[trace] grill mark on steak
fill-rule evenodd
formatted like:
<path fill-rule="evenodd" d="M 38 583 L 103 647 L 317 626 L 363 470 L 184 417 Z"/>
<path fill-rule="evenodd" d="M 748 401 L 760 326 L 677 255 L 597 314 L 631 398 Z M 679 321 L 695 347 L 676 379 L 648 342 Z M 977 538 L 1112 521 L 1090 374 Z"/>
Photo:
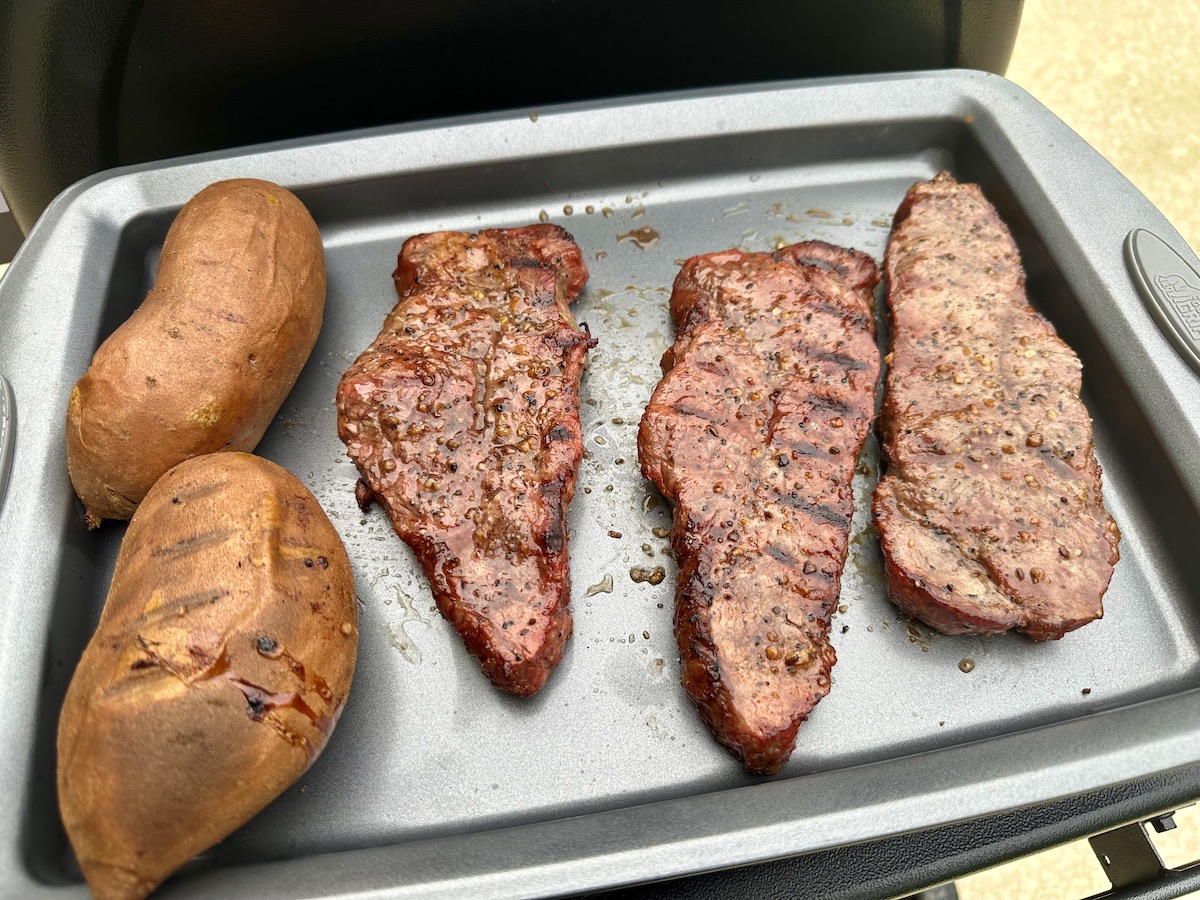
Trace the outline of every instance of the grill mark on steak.
<path fill-rule="evenodd" d="M 677 338 L 663 358 L 664 377 L 656 387 L 641 422 L 638 441 L 642 470 L 674 504 L 673 552 L 679 564 L 674 626 L 682 661 L 682 682 L 714 736 L 742 759 L 748 772 L 775 773 L 792 752 L 798 727 L 829 688 L 829 672 L 837 657 L 829 641 L 829 620 L 837 601 L 853 506 L 852 482 L 856 457 L 870 427 L 879 368 L 872 316 L 878 269 L 867 255 L 810 241 L 769 254 L 726 251 L 688 259 L 676 278 L 670 302 Z"/>
<path fill-rule="evenodd" d="M 809 502 L 799 497 L 785 499 L 785 503 L 792 508 L 800 512 L 806 512 L 814 519 L 831 525 L 837 528 L 848 530 L 853 512 L 852 505 L 849 512 L 823 503 L 815 503 Z"/>
<path fill-rule="evenodd" d="M 845 353 L 816 349 L 811 352 L 814 359 L 830 362 L 836 366 L 851 371 L 860 371 L 868 368 L 868 364 Z M 865 327 L 867 323 L 864 320 L 861 324 L 850 322 L 846 323 L 852 326 Z"/>
<path fill-rule="evenodd" d="M 577 326 L 568 308 L 588 277 L 580 252 L 570 235 L 555 225 L 537 225 L 524 228 L 420 235 L 405 241 L 394 276 L 399 298 L 376 340 L 344 374 L 337 392 L 338 432 L 362 476 L 356 495 L 362 505 L 380 501 L 399 536 L 412 547 L 427 576 L 440 612 L 451 621 L 494 685 L 521 696 L 540 690 L 561 655 L 572 628 L 565 519 L 582 453 L 578 390 L 587 351 L 595 342 Z"/>
<path fill-rule="evenodd" d="M 887 470 L 876 491 L 873 508 L 882 543 L 889 596 L 902 610 L 947 633 L 996 633 L 1015 628 L 1038 640 L 1056 639 L 1102 615 L 1102 599 L 1119 556 L 1119 530 L 1101 502 L 1101 469 L 1095 458 L 1090 418 L 1080 399 L 1080 361 L 1044 318 L 1029 306 L 1018 251 L 1012 236 L 976 184 L 960 184 L 946 173 L 911 187 L 898 211 L 885 259 L 891 320 L 891 361 L 880 425 Z"/>

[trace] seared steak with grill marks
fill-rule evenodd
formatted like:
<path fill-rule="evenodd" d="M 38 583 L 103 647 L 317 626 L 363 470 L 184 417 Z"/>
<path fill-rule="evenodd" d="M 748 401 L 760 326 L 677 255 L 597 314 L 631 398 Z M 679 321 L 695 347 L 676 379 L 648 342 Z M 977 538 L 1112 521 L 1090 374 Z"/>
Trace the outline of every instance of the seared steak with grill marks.
<path fill-rule="evenodd" d="M 343 376 L 337 392 L 338 431 L 361 474 L 359 503 L 381 502 L 400 537 L 413 548 L 430 581 L 436 601 L 496 687 L 524 696 L 542 688 L 571 634 L 566 517 L 582 452 L 578 389 L 591 338 L 577 326 L 568 308 L 588 278 L 581 254 L 570 235 L 555 225 L 539 225 L 514 229 L 420 235 L 405 241 L 394 278 L 400 299 L 377 338 Z"/>
<path fill-rule="evenodd" d="M 882 543 L 889 596 L 898 607 L 945 633 L 995 633 L 1017 628 L 1037 640 L 1056 639 L 1102 615 L 1102 599 L 1118 559 L 1119 530 L 1101 503 L 1101 470 L 1094 456 L 1091 421 L 1080 399 L 1080 361 L 1047 321 L 1029 306 L 1018 251 L 1010 233 L 976 185 L 958 183 L 944 172 L 931 181 L 912 186 L 898 211 L 886 255 L 887 295 L 891 318 L 891 356 L 880 430 L 888 469 L 875 494 L 873 508 Z"/>
<path fill-rule="evenodd" d="M 674 616 L 684 685 L 715 737 L 743 759 L 747 771 L 774 774 L 792 753 L 798 727 L 829 688 L 835 653 L 828 639 L 830 616 L 837 603 L 853 507 L 851 478 L 873 415 L 879 362 L 873 327 L 873 287 L 878 281 L 878 267 L 864 254 L 810 241 L 769 253 L 720 252 L 688 259 L 675 281 L 671 302 L 677 340 L 663 358 L 664 373 L 641 420 L 638 448 L 643 471 L 674 504 L 673 550 L 679 565 Z"/>

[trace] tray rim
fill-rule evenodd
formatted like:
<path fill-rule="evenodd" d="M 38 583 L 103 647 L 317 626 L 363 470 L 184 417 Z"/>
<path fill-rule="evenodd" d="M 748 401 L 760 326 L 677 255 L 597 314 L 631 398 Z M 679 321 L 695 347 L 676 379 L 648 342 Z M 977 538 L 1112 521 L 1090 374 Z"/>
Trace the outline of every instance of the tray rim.
<path fill-rule="evenodd" d="M 332 896 L 388 896 L 548 896 L 740 865 L 931 828 L 1076 796 L 1172 771 L 1180 775 L 1152 806 L 1161 809 L 1200 793 L 1200 688 L 982 741 L 767 784 L 471 834 L 245 866 L 199 874 L 176 889 L 254 889 L 270 883 L 274 893 L 309 894 L 320 884 Z M 952 71 L 825 79 L 590 102 L 537 110 L 539 128 L 530 128 L 529 111 L 496 113 L 288 141 L 134 166 L 90 176 L 63 192 L 40 219 L 0 285 L 0 303 L 10 301 L 46 268 L 62 233 L 75 226 L 120 230 L 136 216 L 180 205 L 232 158 L 277 166 L 294 190 L 493 160 L 536 159 L 589 149 L 712 137 L 711 123 L 747 100 L 783 100 L 769 130 L 761 122 L 728 128 L 726 133 L 895 122 L 899 118 L 963 121 L 987 148 L 1039 233 L 1061 233 L 1063 275 L 1077 292 L 1125 286 L 1119 316 L 1091 322 L 1116 360 L 1132 365 L 1119 339 L 1147 315 L 1123 267 L 1120 250 L 1130 220 L 1152 231 L 1195 266 L 1195 255 L 1156 209 L 1090 147 L 1025 92 L 997 75 Z M 20 852 L 20 829 L 28 793 L 31 721 L 36 691 L 20 691 L 9 679 L 0 684 L 0 701 L 19 721 L 0 733 L 0 778 L 23 800 L 0 811 L 0 891 L 11 885 L 26 897 L 63 890 L 33 881 Z M 1155 398 L 1160 415 L 1149 417 L 1161 443 L 1200 436 L 1200 399 L 1183 395 L 1191 373 L 1155 327 L 1163 347 L 1149 346 L 1158 365 L 1130 379 L 1141 396 Z M 28 578 L 29 547 L 0 578 L 0 672 L 19 664 L 41 671 L 47 621 L 34 616 L 15 629 L 17 590 Z M 62 464 L 61 452 L 32 461 L 17 447 L 7 504 L 0 507 L 0 543 L 8 547 L 30 520 L 36 475 Z M 1099 180 L 1128 200 L 1128 211 L 1098 220 L 1087 187 Z M 479 146 L 502 146 L 492 138 L 521 128 L 521 152 L 479 156 Z M 52 420 L 21 398 L 28 381 L 5 372 L 14 382 L 18 413 L 33 408 L 26 429 Z M 1178 475 L 1200 503 L 1199 459 Z M 799 823 L 787 812 L 797 791 L 816 814 Z M 526 852 L 523 862 L 496 865 L 515 835 Z M 1080 154 L 1071 173 L 1055 162 L 1066 146 Z M 60 284 L 82 276 L 82 260 L 55 275 Z M 81 326 L 72 317 L 55 334 L 64 344 Z M 32 631 L 42 634 L 42 646 L 22 646 L 19 638 Z M 962 783 L 965 771 L 990 771 L 987 780 Z M 874 802 L 845 809 L 846 791 Z M 16 307 L 17 329 L 28 328 L 29 311 Z M 1029 757 L 1046 762 L 1032 772 L 1019 764 Z M 620 121 L 633 136 L 612 129 Z"/>

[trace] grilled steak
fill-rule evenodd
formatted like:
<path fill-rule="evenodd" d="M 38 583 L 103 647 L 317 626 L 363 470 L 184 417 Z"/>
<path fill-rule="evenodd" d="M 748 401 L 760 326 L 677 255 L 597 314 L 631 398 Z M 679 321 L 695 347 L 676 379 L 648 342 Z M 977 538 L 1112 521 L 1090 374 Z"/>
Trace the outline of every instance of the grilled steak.
<path fill-rule="evenodd" d="M 675 344 L 663 357 L 664 372 L 641 421 L 638 448 L 643 471 L 674 504 L 673 550 L 679 565 L 674 625 L 682 662 L 682 681 L 715 737 L 742 758 L 748 772 L 774 774 L 792 753 L 798 727 L 828 690 L 835 652 L 828 639 L 830 617 L 837 602 L 853 510 L 852 475 L 873 415 L 879 364 L 871 313 L 878 268 L 866 255 L 812 241 L 769 253 L 722 252 L 688 259 L 675 281 L 670 308 L 677 327 Z"/>
<path fill-rule="evenodd" d="M 575 324 L 568 307 L 588 278 L 575 241 L 558 226 L 538 225 L 515 229 L 421 235 L 405 241 L 394 277 L 400 298 L 375 341 L 344 374 L 337 392 L 338 432 L 360 472 L 359 501 L 366 508 L 373 499 L 381 502 L 400 537 L 413 548 L 427 575 L 440 611 L 450 620 L 495 686 L 522 696 L 539 691 L 558 662 L 571 631 L 566 516 L 582 451 L 578 388 L 591 338 Z"/>
<path fill-rule="evenodd" d="M 1016 628 L 1039 640 L 1056 639 L 1102 615 L 1102 599 L 1118 557 L 1119 530 L 1101 503 L 1101 470 L 1094 456 L 1091 421 L 1080 399 L 1080 361 L 1027 301 L 1024 274 L 1012 236 L 976 185 L 958 183 L 946 173 L 911 187 L 898 211 L 886 255 L 887 295 L 891 318 L 891 358 L 880 428 L 888 469 L 875 494 L 873 508 L 883 547 L 888 594 L 899 608 L 945 633 L 994 633 Z"/>

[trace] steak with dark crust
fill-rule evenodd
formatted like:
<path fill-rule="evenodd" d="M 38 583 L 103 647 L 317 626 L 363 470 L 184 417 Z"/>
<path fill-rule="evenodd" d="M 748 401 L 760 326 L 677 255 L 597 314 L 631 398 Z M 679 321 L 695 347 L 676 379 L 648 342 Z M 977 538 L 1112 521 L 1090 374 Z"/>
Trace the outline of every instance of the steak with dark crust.
<path fill-rule="evenodd" d="M 976 184 L 959 184 L 944 172 L 931 181 L 913 185 L 897 212 L 885 260 L 891 321 L 891 355 L 880 428 L 887 469 L 874 497 L 873 508 L 882 544 L 889 597 L 903 610 L 945 633 L 996 633 L 1015 628 L 1038 640 L 1056 639 L 1102 615 L 1102 599 L 1118 559 L 1119 530 L 1101 502 L 1101 470 L 1094 454 L 1091 421 L 1080 397 L 1081 361 L 1026 299 L 1024 274 L 1013 237 Z"/>
<path fill-rule="evenodd" d="M 361 474 L 359 503 L 381 502 L 399 536 L 411 546 L 427 574 L 440 612 L 451 621 L 494 685 L 521 696 L 536 693 L 560 660 L 571 629 L 566 517 L 582 452 L 578 386 L 592 338 L 577 326 L 568 307 L 588 278 L 581 254 L 570 235 L 555 225 L 539 225 L 514 229 L 420 235 L 405 241 L 394 278 L 400 298 L 375 341 L 344 374 L 337 391 L 338 431 Z"/>
<path fill-rule="evenodd" d="M 748 772 L 774 774 L 793 752 L 798 727 L 828 690 L 836 654 L 829 641 L 830 618 L 837 603 L 854 504 L 850 481 L 873 415 L 880 360 L 872 326 L 877 266 L 864 254 L 810 241 L 769 253 L 720 252 L 688 259 L 675 281 L 670 303 L 677 338 L 662 360 L 664 372 L 641 421 L 638 448 L 643 472 L 674 504 L 672 545 L 679 567 L 676 590 L 675 630 L 682 662 L 682 682 L 715 737 L 742 759 Z"/>

